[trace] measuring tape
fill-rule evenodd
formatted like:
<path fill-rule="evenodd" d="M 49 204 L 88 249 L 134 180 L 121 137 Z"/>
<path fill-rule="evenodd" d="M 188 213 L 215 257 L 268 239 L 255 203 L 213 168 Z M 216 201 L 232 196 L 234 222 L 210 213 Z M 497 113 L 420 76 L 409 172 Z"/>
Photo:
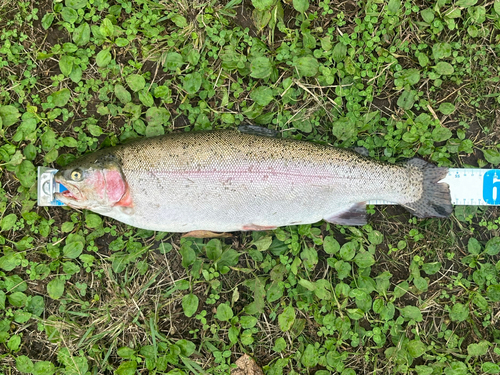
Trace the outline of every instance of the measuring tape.
<path fill-rule="evenodd" d="M 450 168 L 446 177 L 440 181 L 448 184 L 450 188 L 451 202 L 454 205 L 500 205 L 500 169 L 494 169 Z M 366 202 L 374 205 L 389 204 L 395 204 L 395 203 L 378 200 Z"/>
<path fill-rule="evenodd" d="M 500 169 L 477 169 L 467 168 L 463 169 L 455 168 L 450 168 L 447 175 L 441 182 L 447 183 L 450 187 L 452 205 L 500 205 Z M 44 167 L 38 167 L 38 206 L 60 206 L 64 204 L 54 198 L 54 193 L 61 192 L 67 189 L 62 185 L 54 181 L 54 175 L 58 170 Z M 375 205 L 390 204 L 395 203 L 379 200 L 374 200 L 366 203 Z"/>

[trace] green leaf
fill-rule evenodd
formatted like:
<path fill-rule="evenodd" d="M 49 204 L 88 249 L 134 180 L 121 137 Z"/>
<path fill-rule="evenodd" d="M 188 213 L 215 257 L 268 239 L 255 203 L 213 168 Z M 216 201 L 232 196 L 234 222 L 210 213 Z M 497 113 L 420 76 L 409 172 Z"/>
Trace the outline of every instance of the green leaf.
<path fill-rule="evenodd" d="M 73 31 L 72 39 L 74 43 L 78 46 L 83 46 L 87 44 L 90 40 L 90 28 L 89 23 L 85 22 L 81 24 Z"/>
<path fill-rule="evenodd" d="M 186 295 L 185 295 L 182 300 L 182 306 L 184 313 L 188 318 L 193 316 L 196 312 L 198 308 L 199 300 L 197 296 L 191 293 Z"/>
<path fill-rule="evenodd" d="M 332 53 L 332 57 L 334 61 L 338 63 L 344 60 L 347 54 L 347 46 L 340 42 L 338 42 L 335 46 Z"/>
<path fill-rule="evenodd" d="M 0 269 L 9 272 L 11 271 L 22 263 L 23 258 L 21 254 L 19 253 L 12 252 L 0 257 Z"/>
<path fill-rule="evenodd" d="M 175 345 L 181 349 L 181 354 L 187 357 L 191 356 L 196 350 L 196 345 L 192 342 L 188 340 L 184 339 L 182 339 L 177 341 Z"/>
<path fill-rule="evenodd" d="M 96 59 L 96 63 L 98 67 L 104 67 L 106 66 L 111 62 L 112 58 L 111 54 L 110 49 L 103 49 L 97 54 Z"/>
<path fill-rule="evenodd" d="M 65 280 L 62 278 L 56 278 L 48 283 L 47 286 L 47 291 L 49 295 L 52 299 L 58 299 L 63 295 L 65 286 Z"/>
<path fill-rule="evenodd" d="M 258 104 L 263 107 L 269 104 L 273 99 L 273 90 L 267 86 L 260 86 L 256 88 L 250 93 L 250 94 L 251 99 L 253 100 Z"/>
<path fill-rule="evenodd" d="M 473 23 L 478 24 L 482 24 L 486 19 L 486 8 L 483 6 L 477 6 L 469 9 L 468 10 L 469 16 L 470 14 L 470 19 Z"/>
<path fill-rule="evenodd" d="M 314 77 L 318 72 L 319 66 L 317 59 L 312 56 L 305 56 L 297 59 L 294 64 L 300 76 L 310 77 Z"/>
<path fill-rule="evenodd" d="M 282 337 L 280 337 L 276 339 L 274 344 L 273 351 L 277 352 L 281 352 L 286 349 L 287 346 L 286 343 L 285 339 Z"/>
<path fill-rule="evenodd" d="M 452 65 L 446 62 L 441 62 L 438 62 L 435 67 L 434 67 L 437 73 L 441 75 L 450 75 L 454 73 L 454 69 Z"/>
<path fill-rule="evenodd" d="M 483 362 L 481 368 L 482 371 L 486 374 L 500 374 L 500 365 L 490 362 Z M 499 13 L 500 13 L 500 12 L 496 12 Z"/>
<path fill-rule="evenodd" d="M 144 106 L 149 107 L 153 107 L 154 105 L 154 99 L 151 93 L 145 89 L 144 89 L 138 92 L 139 99 Z"/>
<path fill-rule="evenodd" d="M 65 3 L 66 6 L 72 8 L 76 10 L 84 8 L 88 3 L 88 0 L 66 0 Z"/>
<path fill-rule="evenodd" d="M 30 301 L 27 302 L 27 310 L 31 313 L 36 316 L 41 316 L 41 315 L 45 310 L 45 306 L 44 299 L 42 296 L 36 295 L 37 296 L 32 296 Z M 49 270 L 47 265 L 47 276 L 50 271 Z"/>
<path fill-rule="evenodd" d="M 468 308 L 467 306 L 460 303 L 455 303 L 453 306 L 449 315 L 451 320 L 460 322 L 464 321 L 468 318 L 469 314 Z"/>
<path fill-rule="evenodd" d="M 137 363 L 134 359 L 134 361 L 123 361 L 115 371 L 116 375 L 135 375 L 136 373 L 137 367 Z"/>
<path fill-rule="evenodd" d="M 260 238 L 256 241 L 253 241 L 252 244 L 253 246 L 257 246 L 256 247 L 259 252 L 266 251 L 271 246 L 272 242 L 272 237 L 270 236 L 265 236 Z"/>
<path fill-rule="evenodd" d="M 468 243 L 468 251 L 470 254 L 477 255 L 481 253 L 481 245 L 478 240 L 472 237 L 470 237 Z"/>
<path fill-rule="evenodd" d="M 459 0 L 455 2 L 455 6 L 459 7 L 463 7 L 466 8 L 472 6 L 476 4 L 478 0 Z"/>
<path fill-rule="evenodd" d="M 67 7 L 63 7 L 61 11 L 61 15 L 63 20 L 67 22 L 72 23 L 76 22 L 78 18 L 78 14 L 77 11 L 71 8 Z"/>
<path fill-rule="evenodd" d="M 54 13 L 46 13 L 43 17 L 41 23 L 43 28 L 46 30 L 51 26 L 55 17 Z"/>
<path fill-rule="evenodd" d="M 0 231 L 8 231 L 13 228 L 17 220 L 17 218 L 16 214 L 12 213 L 3 217 L 0 222 Z"/>
<path fill-rule="evenodd" d="M 163 126 L 168 124 L 168 121 L 170 117 L 170 114 L 166 108 L 150 107 L 146 112 L 146 121 L 147 119 L 149 125 L 147 125 L 161 126 L 162 130 L 162 135 L 164 131 Z"/>
<path fill-rule="evenodd" d="M 371 266 L 375 264 L 375 260 L 372 254 L 367 251 L 361 251 L 355 256 L 354 260 L 358 267 L 362 268 L 366 268 Z"/>
<path fill-rule="evenodd" d="M 431 375 L 433 372 L 433 368 L 429 366 L 421 365 L 414 366 L 417 373 L 417 375 Z"/>
<path fill-rule="evenodd" d="M 16 310 L 14 313 L 14 321 L 20 324 L 24 324 L 25 323 L 30 319 L 32 315 L 31 313 L 20 310 Z"/>
<path fill-rule="evenodd" d="M 171 18 L 170 16 L 170 20 L 175 23 L 176 26 L 180 28 L 183 28 L 187 26 L 187 21 L 185 17 L 179 14 L 174 14 Z"/>
<path fill-rule="evenodd" d="M 451 56 L 452 49 L 450 44 L 448 43 L 435 43 L 432 48 L 433 59 L 437 60 L 449 57 Z"/>
<path fill-rule="evenodd" d="M 18 335 L 13 335 L 9 340 L 7 343 L 7 347 L 12 351 L 16 351 L 19 349 L 21 342 L 21 337 Z"/>
<path fill-rule="evenodd" d="M 81 66 L 73 66 L 73 68 L 69 76 L 70 79 L 75 83 L 77 83 L 81 81 L 82 75 L 83 73 L 81 68 L 79 67 Z"/>
<path fill-rule="evenodd" d="M 70 90 L 68 88 L 64 88 L 60 90 L 55 92 L 51 95 L 52 101 L 53 104 L 57 107 L 61 107 L 65 106 L 68 102 L 70 98 L 71 94 Z"/>
<path fill-rule="evenodd" d="M 129 359 L 133 357 L 135 355 L 136 351 L 133 349 L 129 347 L 125 346 L 118 348 L 117 351 L 118 356 L 125 359 Z"/>
<path fill-rule="evenodd" d="M 252 13 L 252 17 L 255 25 L 259 31 L 263 29 L 264 29 L 265 25 L 266 27 L 270 21 L 272 17 L 271 12 L 268 10 L 261 11 L 257 9 L 254 9 Z"/>
<path fill-rule="evenodd" d="M 490 163 L 495 166 L 499 165 L 500 163 L 500 152 L 494 149 L 483 149 L 483 155 L 486 161 Z"/>
<path fill-rule="evenodd" d="M 276 2 L 276 0 L 252 0 L 252 4 L 256 9 L 261 10 L 261 11 L 270 9 Z"/>
<path fill-rule="evenodd" d="M 128 85 L 131 89 L 132 91 L 137 92 L 141 90 L 145 87 L 145 80 L 143 76 L 138 74 L 131 74 L 125 78 Z"/>
<path fill-rule="evenodd" d="M 498 254 L 500 251 L 500 237 L 492 237 L 487 243 L 485 247 L 485 252 L 489 255 L 493 256 Z"/>
<path fill-rule="evenodd" d="M 1 118 L 0 129 L 2 124 L 6 127 L 10 126 L 16 123 L 21 115 L 16 107 L 15 107 L 11 105 L 6 105 L 4 106 L 0 106 L 0 120 Z"/>
<path fill-rule="evenodd" d="M 16 358 L 16 369 L 21 372 L 26 373 L 32 373 L 34 370 L 34 365 L 31 359 L 24 355 L 22 355 Z"/>
<path fill-rule="evenodd" d="M 9 302 L 12 306 L 17 307 L 22 307 L 26 305 L 27 299 L 27 295 L 22 292 L 14 292 L 7 296 Z"/>
<path fill-rule="evenodd" d="M 445 368 L 444 373 L 446 375 L 466 375 L 470 374 L 467 369 L 467 367 L 464 362 L 461 362 L 455 361 L 450 363 L 448 367 Z"/>
<path fill-rule="evenodd" d="M 119 47 L 124 47 L 128 45 L 129 44 L 129 40 L 125 38 L 118 38 L 115 40 L 115 44 Z"/>
<path fill-rule="evenodd" d="M 495 0 L 494 5 L 494 9 L 498 16 L 499 14 L 500 16 L 500 0 Z"/>
<path fill-rule="evenodd" d="M 323 241 L 323 245 L 324 251 L 328 254 L 336 254 L 340 249 L 340 245 L 336 239 L 332 236 L 326 236 Z"/>
<path fill-rule="evenodd" d="M 271 61 L 266 57 L 262 56 L 254 59 L 251 63 L 250 68 L 250 72 L 251 70 L 250 76 L 254 78 L 266 78 L 270 76 L 272 72 L 272 66 Z"/>
<path fill-rule="evenodd" d="M 66 258 L 73 259 L 77 258 L 82 252 L 85 245 L 81 242 L 72 242 L 67 244 L 66 244 L 63 249 L 63 254 Z"/>
<path fill-rule="evenodd" d="M 416 322 L 420 322 L 424 319 L 423 318 L 422 314 L 419 308 L 414 306 L 406 306 L 402 309 L 400 309 L 400 311 L 403 317 L 407 319 L 415 320 Z"/>
<path fill-rule="evenodd" d="M 252 316 L 241 316 L 240 319 L 240 323 L 243 329 L 248 329 L 252 328 L 257 324 L 258 320 L 256 317 Z"/>
<path fill-rule="evenodd" d="M 328 289 L 331 289 L 331 284 L 328 280 L 322 279 L 318 279 L 315 283 L 316 288 L 314 291 L 314 293 L 319 299 L 324 300 L 329 300 L 333 297 L 331 293 Z"/>
<path fill-rule="evenodd" d="M 491 301 L 495 302 L 499 302 L 500 300 L 500 284 L 494 284 L 492 285 L 491 285 L 487 288 L 486 295 Z"/>
<path fill-rule="evenodd" d="M 337 271 L 337 275 L 339 279 L 343 279 L 349 276 L 351 269 L 351 268 L 350 264 L 341 260 L 338 260 L 334 265 L 335 270 Z"/>
<path fill-rule="evenodd" d="M 308 344 L 301 357 L 301 363 L 307 368 L 315 367 L 318 364 L 319 360 L 319 355 L 317 350 L 314 345 L 310 344 Z"/>
<path fill-rule="evenodd" d="M 408 69 L 395 73 L 395 85 L 398 87 L 402 87 L 406 85 L 414 85 L 418 83 L 420 79 L 420 74 L 419 70 L 415 69 Z"/>
<path fill-rule="evenodd" d="M 406 110 L 410 110 L 413 106 L 415 101 L 415 91 L 413 90 L 404 90 L 402 94 L 400 96 L 397 101 L 397 105 L 401 108 Z"/>
<path fill-rule="evenodd" d="M 451 138 L 452 134 L 452 132 L 448 129 L 444 127 L 436 127 L 432 132 L 432 137 L 435 142 L 441 142 Z"/>
<path fill-rule="evenodd" d="M 384 235 L 380 232 L 376 230 L 372 230 L 368 235 L 368 239 L 370 243 L 374 245 L 378 245 L 382 243 L 384 239 Z"/>
<path fill-rule="evenodd" d="M 222 303 L 217 307 L 217 311 L 215 316 L 218 320 L 223 321 L 229 321 L 234 316 L 233 312 L 231 308 L 228 304 L 224 303 Z"/>
<path fill-rule="evenodd" d="M 290 330 L 292 326 L 295 321 L 295 312 L 294 307 L 290 305 L 286 307 L 282 313 L 278 315 L 278 321 L 280 329 L 284 332 L 286 332 Z"/>
<path fill-rule="evenodd" d="M 420 13 L 424 22 L 428 23 L 429 25 L 434 19 L 434 11 L 430 8 L 425 8 L 427 9 L 423 9 Z"/>
<path fill-rule="evenodd" d="M 445 103 L 441 103 L 438 109 L 441 113 L 445 115 L 449 115 L 453 113 L 455 111 L 455 107 L 452 103 L 444 102 Z"/>
<path fill-rule="evenodd" d="M 73 68 L 74 58 L 73 56 L 64 55 L 60 57 L 59 63 L 59 67 L 61 71 L 61 73 L 67 77 L 70 75 Z"/>
<path fill-rule="evenodd" d="M 438 272 L 440 269 L 442 265 L 440 262 L 434 262 L 430 263 L 426 263 L 422 265 L 422 270 L 429 275 L 432 275 Z"/>
<path fill-rule="evenodd" d="M 195 73 L 188 74 L 184 76 L 183 83 L 183 87 L 186 92 L 191 95 L 197 93 L 201 87 L 202 83 L 202 75 L 198 72 L 193 72 Z"/>
<path fill-rule="evenodd" d="M 206 249 L 207 258 L 213 261 L 216 261 L 221 257 L 222 253 L 222 245 L 220 240 L 216 239 L 211 239 L 206 245 L 205 249 Z"/>
<path fill-rule="evenodd" d="M 301 252 L 300 256 L 303 261 L 303 264 L 306 269 L 306 270 L 311 271 L 314 269 L 318 262 L 318 255 L 316 249 L 312 247 L 305 247 L 303 251 Z"/>
<path fill-rule="evenodd" d="M 354 308 L 356 309 L 347 309 L 347 311 L 349 318 L 355 320 L 359 320 L 363 318 L 364 316 L 364 311 L 358 308 Z"/>
<path fill-rule="evenodd" d="M 101 34 L 105 37 L 108 37 L 113 36 L 114 32 L 114 27 L 110 19 L 106 18 L 104 18 L 103 21 L 100 26 L 99 30 Z"/>
<path fill-rule="evenodd" d="M 479 356 L 486 355 L 488 351 L 489 346 L 491 345 L 490 342 L 484 340 L 476 344 L 475 343 L 468 345 L 467 349 L 469 357 L 470 356 Z"/>
<path fill-rule="evenodd" d="M 20 182 L 23 187 L 30 188 L 36 183 L 37 176 L 37 172 L 32 162 L 28 160 L 23 160 L 16 168 L 16 175 Z"/>
<path fill-rule="evenodd" d="M 131 99 L 131 95 L 125 87 L 120 84 L 116 84 L 118 85 L 115 85 L 114 92 L 116 96 L 122 104 L 126 104 L 130 102 L 132 98 Z"/>
<path fill-rule="evenodd" d="M 389 2 L 387 6 L 387 11 L 388 9 L 389 14 L 395 15 L 398 14 L 401 8 L 401 0 L 389 0 Z"/>
<path fill-rule="evenodd" d="M 359 243 L 357 241 L 353 240 L 348 242 L 343 245 L 342 246 L 340 250 L 340 256 L 341 256 L 343 260 L 348 261 L 354 258 L 356 251 L 359 247 Z"/>
<path fill-rule="evenodd" d="M 293 0 L 293 6 L 296 11 L 299 12 L 303 13 L 304 12 L 309 8 L 309 1 L 307 0 Z"/>
<path fill-rule="evenodd" d="M 408 352 L 413 358 L 417 358 L 422 356 L 426 351 L 427 347 L 422 341 L 418 340 L 412 340 L 408 342 L 407 347 Z"/>
<path fill-rule="evenodd" d="M 183 56 L 176 52 L 168 52 L 165 59 L 164 66 L 168 69 L 172 71 L 175 71 L 183 65 L 184 63 Z"/>

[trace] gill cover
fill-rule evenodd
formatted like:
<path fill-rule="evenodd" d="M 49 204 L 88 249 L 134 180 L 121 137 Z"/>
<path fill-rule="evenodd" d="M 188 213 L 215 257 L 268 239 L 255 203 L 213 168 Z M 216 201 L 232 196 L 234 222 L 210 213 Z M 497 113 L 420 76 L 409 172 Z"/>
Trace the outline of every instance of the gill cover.
<path fill-rule="evenodd" d="M 121 205 L 130 207 L 132 203 L 130 199 L 129 190 L 121 169 L 119 160 L 116 156 L 109 154 L 102 154 L 92 160 L 90 159 L 91 155 L 75 161 L 69 165 L 64 169 L 59 171 L 55 176 L 56 181 L 61 183 L 69 190 L 56 195 L 62 202 L 74 208 L 81 208 L 94 210 L 98 212 L 104 212 L 109 211 L 114 205 Z"/>

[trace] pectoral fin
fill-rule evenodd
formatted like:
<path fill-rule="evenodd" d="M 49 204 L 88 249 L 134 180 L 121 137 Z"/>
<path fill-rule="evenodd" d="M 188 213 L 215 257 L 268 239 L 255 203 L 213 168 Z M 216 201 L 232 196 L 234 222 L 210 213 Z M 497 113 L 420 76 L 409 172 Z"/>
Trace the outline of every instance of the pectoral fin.
<path fill-rule="evenodd" d="M 228 233 L 220 233 L 202 230 L 197 230 L 186 233 L 183 234 L 182 237 L 205 238 L 223 238 L 232 237 L 232 234 Z"/>
<path fill-rule="evenodd" d="M 339 212 L 330 217 L 326 218 L 325 217 L 325 221 L 336 224 L 343 225 L 359 226 L 367 224 L 366 213 L 366 202 L 361 202 L 355 204 L 347 209 Z"/>

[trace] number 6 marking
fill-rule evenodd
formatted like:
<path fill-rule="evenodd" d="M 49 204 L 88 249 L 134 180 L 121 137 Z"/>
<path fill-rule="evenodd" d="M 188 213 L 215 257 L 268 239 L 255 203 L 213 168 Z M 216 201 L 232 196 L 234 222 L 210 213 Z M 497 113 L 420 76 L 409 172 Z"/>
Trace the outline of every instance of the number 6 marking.
<path fill-rule="evenodd" d="M 500 205 L 500 180 L 498 177 L 498 170 L 490 170 L 484 174 L 483 181 L 483 198 L 486 203 L 490 205 Z"/>

